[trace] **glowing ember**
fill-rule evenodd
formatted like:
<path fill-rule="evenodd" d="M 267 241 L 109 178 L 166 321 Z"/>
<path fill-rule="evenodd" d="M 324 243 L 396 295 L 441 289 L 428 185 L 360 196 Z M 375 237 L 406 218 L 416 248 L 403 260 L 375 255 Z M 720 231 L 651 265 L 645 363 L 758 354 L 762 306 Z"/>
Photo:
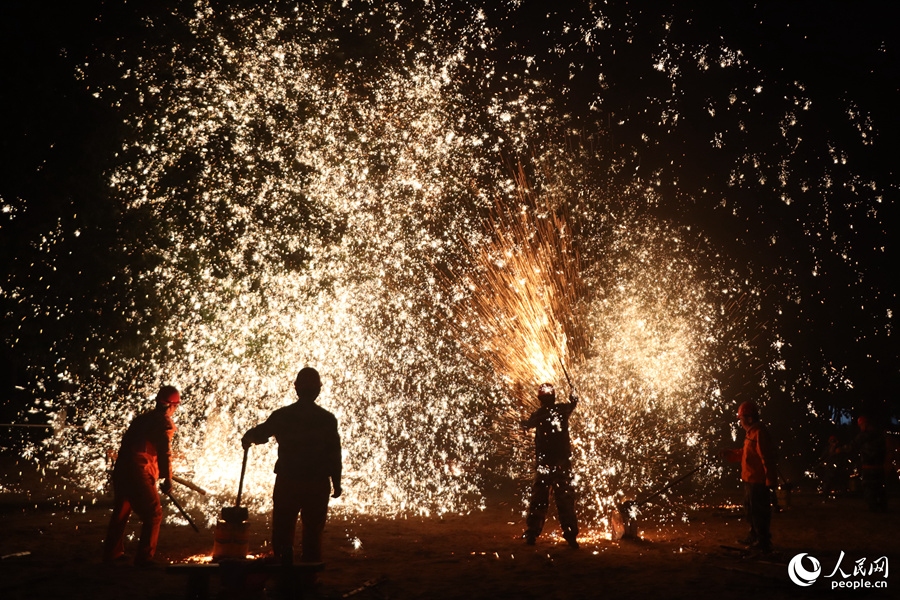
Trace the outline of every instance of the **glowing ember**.
<path fill-rule="evenodd" d="M 208 555 L 194 555 L 183 559 L 185 563 L 197 564 L 212 563 L 212 556 Z"/>

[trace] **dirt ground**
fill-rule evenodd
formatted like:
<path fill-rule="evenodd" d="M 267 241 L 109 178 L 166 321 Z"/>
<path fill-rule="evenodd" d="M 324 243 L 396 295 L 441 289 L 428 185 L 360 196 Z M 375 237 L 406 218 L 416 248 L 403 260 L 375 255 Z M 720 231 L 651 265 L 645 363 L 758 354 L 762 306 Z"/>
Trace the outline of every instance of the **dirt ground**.
<path fill-rule="evenodd" d="M 589 531 L 583 532 L 581 550 L 572 550 L 561 540 L 556 520 L 551 518 L 536 546 L 526 547 L 520 538 L 523 527 L 521 509 L 499 504 L 476 514 L 443 518 L 369 518 L 332 516 L 324 540 L 326 568 L 309 597 L 370 599 L 567 598 L 758 598 L 897 597 L 889 564 L 899 565 L 900 499 L 893 490 L 887 513 L 870 514 L 860 496 L 827 497 L 810 491 L 795 493 L 773 520 L 774 554 L 766 556 L 746 556 L 736 550 L 737 540 L 745 535 L 735 488 L 707 505 L 689 509 L 685 520 L 663 526 L 649 508 L 639 522 L 640 538 L 611 541 Z M 166 573 L 164 568 L 137 568 L 127 564 L 109 566 L 100 562 L 101 546 L 112 502 L 106 497 L 93 504 L 66 497 L 57 485 L 54 493 L 31 489 L 19 463 L 6 461 L 0 495 L 0 596 L 5 600 L 57 598 L 123 599 L 165 599 L 186 597 L 186 581 L 182 576 Z M 172 564 L 212 552 L 214 530 L 163 523 L 158 557 Z M 821 562 L 820 576 L 810 587 L 800 587 L 789 579 L 788 564 L 799 553 L 807 553 Z M 266 515 L 251 515 L 251 552 L 265 552 L 269 527 Z M 210 587 L 211 597 L 242 597 L 232 589 L 223 589 L 215 576 Z M 867 589 L 831 589 L 835 585 L 852 585 L 885 586 Z M 254 597 L 275 597 L 270 586 Z M 138 522 L 130 523 L 129 532 L 136 533 Z M 133 552 L 136 539 L 126 543 Z"/>

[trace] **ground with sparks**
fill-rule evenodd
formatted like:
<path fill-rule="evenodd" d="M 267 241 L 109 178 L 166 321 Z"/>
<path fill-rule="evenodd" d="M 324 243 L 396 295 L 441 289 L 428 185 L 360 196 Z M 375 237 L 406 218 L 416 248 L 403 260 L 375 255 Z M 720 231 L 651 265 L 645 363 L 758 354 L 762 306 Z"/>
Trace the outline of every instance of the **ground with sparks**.
<path fill-rule="evenodd" d="M 483 512 L 460 517 L 394 520 L 382 517 L 331 518 L 325 534 L 326 569 L 316 594 L 322 598 L 396 599 L 421 598 L 681 598 L 743 597 L 796 598 L 804 592 L 788 579 L 787 563 L 801 551 L 820 558 L 824 576 L 833 570 L 842 551 L 846 554 L 840 568 L 849 573 L 861 557 L 869 563 L 886 555 L 888 562 L 900 559 L 895 538 L 900 516 L 896 510 L 880 516 L 867 512 L 860 497 L 829 498 L 804 492 L 793 495 L 790 506 L 775 516 L 773 527 L 777 553 L 766 559 L 744 558 L 721 547 L 733 545 L 746 531 L 735 509 L 726 508 L 740 493 L 730 489 L 715 502 L 690 511 L 688 522 L 660 527 L 650 513 L 639 523 L 643 539 L 616 542 L 583 534 L 581 550 L 570 550 L 559 538 L 555 520 L 549 520 L 549 530 L 533 549 L 520 542 L 523 517 L 510 505 L 498 501 Z M 52 485 L 32 486 L 26 470 L 17 478 L 6 476 L 0 495 L 0 596 L 10 600 L 38 598 L 179 598 L 184 596 L 185 580 L 157 569 L 138 569 L 129 565 L 110 567 L 100 563 L 101 543 L 109 513 L 110 497 L 101 497 L 96 504 L 80 505 L 71 492 Z M 202 528 L 198 535 L 188 527 L 166 523 L 162 528 L 159 557 L 174 563 L 211 552 L 214 530 Z M 269 525 L 266 515 L 251 516 L 251 551 L 264 551 Z M 854 591 L 854 597 L 889 597 L 889 590 Z M 807 590 L 820 596 L 828 587 L 825 579 Z M 899 505 L 895 491 L 890 500 L 892 507 Z M 212 598 L 220 591 L 213 579 Z"/>

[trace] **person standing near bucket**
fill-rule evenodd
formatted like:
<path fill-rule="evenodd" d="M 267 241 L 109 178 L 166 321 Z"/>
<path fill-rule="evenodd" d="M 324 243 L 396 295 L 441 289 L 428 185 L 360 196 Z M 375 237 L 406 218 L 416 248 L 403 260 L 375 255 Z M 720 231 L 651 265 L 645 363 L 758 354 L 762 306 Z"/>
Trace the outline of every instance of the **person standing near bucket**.
<path fill-rule="evenodd" d="M 275 558 L 286 564 L 293 564 L 293 548 L 298 514 L 302 523 L 302 562 L 321 562 L 321 539 L 327 517 L 329 497 L 338 498 L 341 494 L 341 446 L 336 419 L 333 414 L 314 403 L 322 387 L 319 373 L 309 366 L 299 371 L 294 384 L 298 400 L 291 405 L 275 410 L 266 421 L 248 430 L 241 439 L 244 450 L 255 444 L 264 444 L 273 436 L 278 444 L 278 457 L 275 467 L 276 479 L 273 494 L 272 548 Z"/>
<path fill-rule="evenodd" d="M 549 504 L 550 490 L 554 490 L 558 515 L 564 538 L 572 548 L 580 548 L 577 539 L 578 529 L 571 469 L 571 453 L 568 420 L 579 399 L 572 393 L 569 403 L 556 403 L 555 387 L 545 383 L 538 388 L 538 398 L 541 406 L 520 424 L 526 429 L 535 429 L 535 448 L 536 474 L 526 521 L 526 530 L 523 537 L 528 545 L 534 545 L 543 528 Z"/>
<path fill-rule="evenodd" d="M 162 479 L 160 487 L 166 493 L 171 490 L 172 484 L 170 446 L 175 430 L 171 417 L 180 402 L 180 394 L 175 387 L 166 385 L 157 394 L 155 408 L 138 416 L 133 420 L 123 436 L 112 475 L 112 482 L 114 493 L 114 507 L 104 545 L 103 560 L 110 563 L 124 556 L 124 534 L 128 519 L 132 510 L 137 513 L 143 523 L 135 563 L 140 566 L 153 566 L 162 516 L 162 509 L 155 481 Z"/>
<path fill-rule="evenodd" d="M 740 542 L 747 546 L 767 553 L 771 552 L 771 492 L 777 485 L 777 474 L 775 446 L 767 429 L 760 419 L 759 410 L 754 402 L 747 401 L 741 404 L 738 410 L 739 420 L 746 433 L 743 448 L 730 450 L 722 450 L 719 455 L 731 462 L 742 462 L 742 478 L 745 489 L 745 506 L 747 518 L 751 528 L 748 537 Z"/>

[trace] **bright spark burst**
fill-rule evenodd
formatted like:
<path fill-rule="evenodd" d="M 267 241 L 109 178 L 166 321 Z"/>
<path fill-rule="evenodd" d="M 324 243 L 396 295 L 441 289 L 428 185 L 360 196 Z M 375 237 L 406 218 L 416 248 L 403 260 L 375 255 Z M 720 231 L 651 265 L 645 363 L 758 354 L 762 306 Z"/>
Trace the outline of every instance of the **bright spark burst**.
<path fill-rule="evenodd" d="M 741 287 L 709 259 L 705 269 L 698 267 L 702 253 L 687 231 L 680 232 L 660 226 L 644 227 L 634 223 L 602 230 L 596 239 L 579 239 L 577 219 L 564 212 L 570 202 L 560 192 L 575 188 L 545 175 L 547 196 L 530 187 L 520 169 L 515 204 L 499 203 L 484 220 L 485 234 L 478 245 L 466 245 L 462 261 L 446 278 L 447 296 L 458 299 L 453 308 L 454 331 L 474 363 L 487 362 L 506 387 L 507 398 L 494 406 L 495 428 L 508 446 L 514 476 L 528 478 L 530 440 L 521 433 L 518 422 L 536 407 L 536 386 L 549 381 L 563 391 L 569 383 L 567 372 L 573 373 L 575 391 L 584 398 L 572 420 L 574 470 L 588 522 L 605 529 L 621 490 L 642 490 L 673 477 L 675 465 L 705 460 L 709 452 L 696 432 L 722 420 L 718 377 L 736 356 L 725 345 L 745 334 L 746 322 L 728 310 Z M 583 262 L 578 247 L 588 248 Z"/>
<path fill-rule="evenodd" d="M 567 221 L 564 199 L 543 196 L 536 202 L 521 167 L 517 176 L 517 206 L 496 205 L 486 220 L 487 239 L 475 247 L 463 242 L 465 262 L 452 269 L 445 281 L 449 296 L 460 299 L 453 307 L 454 315 L 450 322 L 473 362 L 487 360 L 506 384 L 512 395 L 525 406 L 533 406 L 534 390 L 542 382 L 562 383 L 564 369 L 583 360 L 585 328 L 576 310 L 583 299 L 580 263 L 573 232 Z"/>
<path fill-rule="evenodd" d="M 331 43 L 281 39 L 288 23 L 243 18 L 241 26 L 257 32 L 251 43 L 224 37 L 208 9 L 188 21 L 203 51 L 179 47 L 173 65 L 183 76 L 164 82 L 153 68 L 133 74 L 147 95 L 141 104 L 161 107 L 150 117 L 141 111 L 130 120 L 137 140 L 125 149 L 135 157 L 112 176 L 112 182 L 130 208 L 155 221 L 172 221 L 168 245 L 156 251 L 158 267 L 137 277 L 151 279 L 168 300 L 169 320 L 148 335 L 169 338 L 168 347 L 154 348 L 151 361 L 122 366 L 155 373 L 138 394 L 170 381 L 185 390 L 176 444 L 186 461 L 180 466 L 227 502 L 240 469 L 240 435 L 276 408 L 293 401 L 292 376 L 303 365 L 316 366 L 326 383 L 319 402 L 337 415 L 344 444 L 345 494 L 335 505 L 354 511 L 441 513 L 479 506 L 479 451 L 484 435 L 467 414 L 476 398 L 466 362 L 441 339 L 424 335 L 433 327 L 427 307 L 435 292 L 430 264 L 467 225 L 464 215 L 448 210 L 454 196 L 466 191 L 453 175 L 468 168 L 471 155 L 459 123 L 465 123 L 464 102 L 452 89 L 451 76 L 460 57 L 451 52 L 443 62 L 425 62 L 421 55 L 363 88 L 331 79 L 332 72 L 319 57 Z M 130 397 L 101 404 L 85 417 L 92 440 L 77 444 L 75 455 L 114 445 L 134 411 Z M 269 508 L 275 443 L 252 449 L 244 494 L 260 509 Z M 96 460 L 80 467 L 94 478 L 102 474 Z M 95 391 L 99 398 L 120 392 L 118 380 L 111 389 Z"/>
<path fill-rule="evenodd" d="M 176 441 L 180 469 L 219 496 L 205 511 L 211 523 L 237 490 L 241 433 L 293 398 L 290 382 L 300 366 L 315 365 L 326 383 L 319 402 L 337 415 L 344 443 L 345 493 L 336 506 L 345 510 L 380 514 L 464 512 L 483 506 L 486 477 L 527 474 L 528 446 L 509 426 L 528 407 L 534 384 L 547 380 L 566 387 L 558 367 L 566 365 L 583 400 L 573 418 L 572 433 L 583 520 L 602 529 L 620 491 L 646 490 L 701 459 L 721 429 L 728 377 L 747 363 L 762 370 L 773 364 L 754 341 L 764 292 L 702 233 L 652 215 L 661 202 L 660 173 L 639 172 L 641 150 L 650 151 L 685 120 L 676 108 L 686 74 L 732 69 L 746 79 L 703 110 L 713 120 L 732 111 L 741 125 L 710 137 L 714 148 L 738 147 L 765 87 L 742 52 L 727 46 L 687 49 L 665 37 L 649 68 L 671 83 L 672 99 L 665 99 L 631 158 L 613 152 L 593 158 L 546 133 L 547 126 L 568 130 L 573 118 L 549 96 L 533 56 L 512 69 L 484 57 L 503 28 L 482 14 L 465 16 L 435 2 L 417 8 L 417 19 L 394 3 L 378 8 L 365 2 L 324 9 L 298 7 L 291 17 L 247 10 L 223 16 L 202 0 L 191 14 L 173 16 L 190 38 L 163 53 L 122 60 L 122 81 L 97 92 L 112 104 L 129 106 L 120 164 L 109 179 L 126 215 L 156 237 L 127 241 L 137 263 L 128 280 L 162 300 L 157 321 L 132 312 L 128 318 L 147 323 L 144 348 L 116 350 L 112 369 L 61 401 L 79 409 L 72 426 L 50 442 L 56 462 L 99 489 L 123 429 L 163 382 L 183 389 Z M 753 151 L 749 146 L 724 176 L 736 191 L 761 188 L 778 192 L 788 207 L 793 149 L 784 158 Z M 275 450 L 272 444 L 252 449 L 244 495 L 256 509 L 268 510 Z M 618 32 L 614 21 L 600 13 L 572 34 L 591 48 Z M 807 100 L 799 83 L 789 117 L 778 121 L 782 136 L 796 149 Z M 847 157 L 837 148 L 834 173 L 793 188 L 795 194 L 833 189 Z M 507 156 L 534 157 L 534 190 L 502 165 Z M 870 145 L 874 134 L 870 120 L 855 107 L 850 116 Z M 877 184 L 851 176 L 853 183 L 881 199 Z M 56 229 L 39 242 L 48 248 L 67 234 Z M 601 111 L 602 93 L 587 102 L 590 111 Z M 834 248 L 852 256 L 850 242 L 838 241 Z M 600 72 L 598 90 L 607 90 L 609 76 Z M 448 290 L 447 273 L 463 276 Z M 603 117 L 612 129 L 622 116 Z M 740 213 L 723 197 L 722 210 Z M 492 368 L 472 371 L 473 359 Z"/>

